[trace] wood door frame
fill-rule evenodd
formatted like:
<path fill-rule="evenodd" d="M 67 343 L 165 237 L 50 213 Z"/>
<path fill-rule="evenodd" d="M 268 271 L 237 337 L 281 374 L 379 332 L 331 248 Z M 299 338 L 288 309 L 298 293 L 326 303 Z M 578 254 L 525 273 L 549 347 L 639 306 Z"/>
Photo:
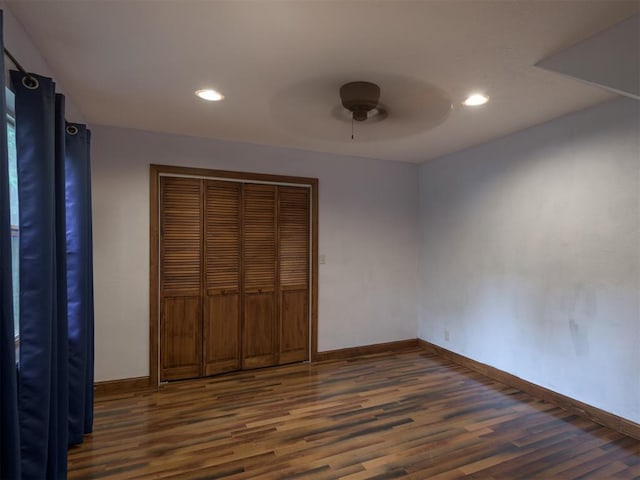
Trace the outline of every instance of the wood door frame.
<path fill-rule="evenodd" d="M 206 178 L 212 178 L 249 183 L 253 182 L 305 186 L 310 188 L 311 207 L 310 212 L 311 239 L 310 306 L 310 327 L 311 331 L 310 340 L 310 361 L 315 361 L 318 355 L 318 188 L 319 182 L 317 178 L 230 171 L 151 164 L 150 170 L 150 262 L 149 307 L 149 382 L 151 387 L 156 387 L 159 383 L 159 335 L 160 295 L 160 253 L 159 246 L 160 242 L 159 217 L 160 212 L 159 203 L 160 179 L 161 175 Z"/>

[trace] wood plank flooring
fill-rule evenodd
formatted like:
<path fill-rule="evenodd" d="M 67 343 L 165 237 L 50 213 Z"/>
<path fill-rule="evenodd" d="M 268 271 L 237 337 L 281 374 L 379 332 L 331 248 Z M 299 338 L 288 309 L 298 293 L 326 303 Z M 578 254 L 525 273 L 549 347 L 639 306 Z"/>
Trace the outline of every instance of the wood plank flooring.
<path fill-rule="evenodd" d="M 302 364 L 229 374 L 212 378 L 172 383 L 155 392 L 101 396 L 96 401 L 94 433 L 85 437 L 85 443 L 69 451 L 69 478 L 152 479 L 390 479 L 394 478 L 439 480 L 463 478 L 476 479 L 640 479 L 640 442 L 481 376 L 430 353 L 417 349 L 403 353 L 371 356 L 335 362 Z"/>

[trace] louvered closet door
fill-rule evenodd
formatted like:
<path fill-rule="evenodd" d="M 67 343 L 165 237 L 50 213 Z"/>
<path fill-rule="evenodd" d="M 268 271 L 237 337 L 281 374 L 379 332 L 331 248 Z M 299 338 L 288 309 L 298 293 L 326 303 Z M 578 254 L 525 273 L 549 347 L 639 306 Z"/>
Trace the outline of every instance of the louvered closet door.
<path fill-rule="evenodd" d="M 160 380 L 169 380 L 196 377 L 201 375 L 202 351 L 201 310 L 202 194 L 202 181 L 197 179 L 161 177 L 160 182 L 161 207 L 160 212 L 160 271 L 161 307 L 160 330 Z"/>
<path fill-rule="evenodd" d="M 216 181 L 205 181 L 205 282 L 204 311 L 204 376 L 240 369 L 240 308 L 241 222 L 241 184 L 232 182 Z"/>
<path fill-rule="evenodd" d="M 309 247 L 309 189 L 298 187 L 279 187 L 278 202 L 278 232 L 279 280 L 279 331 L 280 337 L 279 364 L 308 360 L 309 344 L 309 260 L 310 256 Z"/>
<path fill-rule="evenodd" d="M 245 184 L 243 196 L 243 265 L 244 271 L 242 368 L 253 368 L 276 365 L 278 361 L 276 302 L 277 257 L 276 246 L 276 186 Z"/>

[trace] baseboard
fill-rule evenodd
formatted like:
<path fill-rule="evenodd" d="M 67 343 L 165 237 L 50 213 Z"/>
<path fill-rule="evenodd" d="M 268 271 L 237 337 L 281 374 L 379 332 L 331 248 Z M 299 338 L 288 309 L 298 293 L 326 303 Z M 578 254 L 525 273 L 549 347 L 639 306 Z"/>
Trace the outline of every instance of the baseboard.
<path fill-rule="evenodd" d="M 96 396 L 120 393 L 125 393 L 143 390 L 150 389 L 150 378 L 146 376 L 144 377 L 139 377 L 97 382 L 94 383 L 94 392 Z"/>
<path fill-rule="evenodd" d="M 453 362 L 509 386 L 527 393 L 535 397 L 553 404 L 568 411 L 585 417 L 599 424 L 615 430 L 634 438 L 640 440 L 640 424 L 636 423 L 564 395 L 535 384 L 499 369 L 495 368 L 451 351 L 421 339 L 417 339 L 419 346 Z"/>
<path fill-rule="evenodd" d="M 382 343 L 334 350 L 319 352 L 314 356 L 313 361 L 341 360 L 366 355 L 400 351 L 418 347 L 418 338 L 404 340 L 384 343 Z"/>
<path fill-rule="evenodd" d="M 400 351 L 418 347 L 418 338 L 356 347 L 327 351 L 323 352 L 319 352 L 314 356 L 313 361 L 339 360 L 372 354 Z M 97 382 L 94 385 L 94 391 L 96 395 L 105 395 L 138 391 L 151 389 L 150 381 L 150 377 L 146 376 L 144 377 L 139 377 Z"/>

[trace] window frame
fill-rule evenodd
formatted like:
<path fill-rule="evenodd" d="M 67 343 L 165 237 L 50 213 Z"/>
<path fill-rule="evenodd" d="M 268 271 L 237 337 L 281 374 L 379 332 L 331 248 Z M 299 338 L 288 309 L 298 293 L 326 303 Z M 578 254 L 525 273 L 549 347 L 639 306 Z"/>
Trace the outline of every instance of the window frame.
<path fill-rule="evenodd" d="M 15 136 L 16 123 L 15 114 L 15 101 L 14 92 L 6 86 L 5 91 L 6 103 L 7 135 L 9 138 L 9 130 L 12 128 Z M 18 271 L 17 276 L 18 280 L 17 285 L 12 285 L 13 295 L 18 291 L 18 309 L 14 301 L 14 343 L 16 351 L 16 362 L 18 362 L 18 357 L 20 341 L 19 314 L 19 259 L 18 261 Z M 12 249 L 12 277 L 13 275 L 13 268 L 14 262 L 13 258 L 14 254 L 13 243 L 14 237 L 19 239 L 20 231 L 20 225 L 11 223 L 10 228 L 10 234 Z M 7 149 L 9 149 L 9 145 L 7 141 Z M 15 326 L 19 327 L 16 332 Z M 7 151 L 8 159 L 9 157 L 9 151 Z M 17 151 L 16 153 L 16 163 L 17 161 Z M 18 213 L 19 211 L 19 201 L 18 203 Z M 18 247 L 18 257 L 19 255 L 19 245 Z M 16 165 L 16 173 L 17 171 L 17 163 Z M 10 205 L 11 203 L 11 196 L 10 198 Z"/>

